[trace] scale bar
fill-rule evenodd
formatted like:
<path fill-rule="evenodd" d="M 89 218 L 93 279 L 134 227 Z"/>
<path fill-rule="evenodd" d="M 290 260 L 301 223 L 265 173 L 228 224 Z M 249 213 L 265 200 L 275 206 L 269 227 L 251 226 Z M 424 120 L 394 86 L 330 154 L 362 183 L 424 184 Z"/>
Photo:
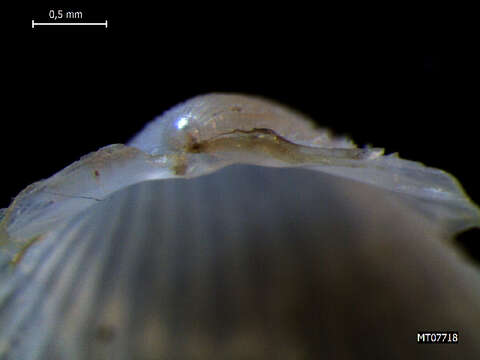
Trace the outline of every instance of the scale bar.
<path fill-rule="evenodd" d="M 36 26 L 41 26 L 60 25 L 64 26 L 62 25 L 84 26 L 105 26 L 105 28 L 108 28 L 108 22 L 106 19 L 105 22 L 97 23 L 74 22 L 74 23 L 61 22 L 57 22 L 53 23 L 53 22 L 42 23 L 38 23 L 33 20 L 32 21 L 32 29 Z"/>

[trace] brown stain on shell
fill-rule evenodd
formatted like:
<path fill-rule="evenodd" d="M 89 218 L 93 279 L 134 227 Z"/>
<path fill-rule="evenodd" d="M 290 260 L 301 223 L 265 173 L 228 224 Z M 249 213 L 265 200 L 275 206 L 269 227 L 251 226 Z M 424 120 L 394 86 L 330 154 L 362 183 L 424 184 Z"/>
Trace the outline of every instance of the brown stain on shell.
<path fill-rule="evenodd" d="M 258 154 L 264 154 L 280 160 L 290 164 L 301 163 L 309 160 L 310 155 L 301 153 L 302 146 L 291 142 L 276 133 L 272 129 L 254 129 L 246 131 L 242 130 L 234 130 L 230 132 L 219 135 L 209 140 L 197 142 L 191 139 L 187 144 L 185 151 L 188 153 L 202 153 L 219 154 L 223 152 L 234 151 L 241 151 L 250 152 Z"/>

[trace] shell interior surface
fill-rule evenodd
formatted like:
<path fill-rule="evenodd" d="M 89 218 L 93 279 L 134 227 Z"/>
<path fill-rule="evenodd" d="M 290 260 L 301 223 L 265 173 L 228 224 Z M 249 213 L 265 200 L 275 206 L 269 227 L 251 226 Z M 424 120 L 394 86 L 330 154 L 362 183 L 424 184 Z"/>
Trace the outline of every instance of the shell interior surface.
<path fill-rule="evenodd" d="M 480 281 L 479 272 L 450 249 L 447 241 L 457 231 L 480 225 L 480 212 L 451 174 L 391 155 L 383 155 L 383 148 L 357 148 L 349 139 L 333 137 L 328 130 L 315 127 L 305 116 L 266 99 L 234 94 L 208 94 L 181 103 L 150 123 L 126 145 L 114 144 L 87 155 L 51 177 L 28 186 L 0 214 L 0 359 L 149 359 L 168 358 L 289 359 L 331 356 L 338 358 L 379 357 L 394 353 L 401 358 L 441 357 L 461 353 L 466 358 L 479 358 Z M 411 348 L 417 329 L 461 329 L 462 346 L 440 352 L 435 348 Z M 372 341 L 362 344 L 356 335 L 368 328 Z M 384 338 L 384 345 L 379 349 L 377 338 Z"/>

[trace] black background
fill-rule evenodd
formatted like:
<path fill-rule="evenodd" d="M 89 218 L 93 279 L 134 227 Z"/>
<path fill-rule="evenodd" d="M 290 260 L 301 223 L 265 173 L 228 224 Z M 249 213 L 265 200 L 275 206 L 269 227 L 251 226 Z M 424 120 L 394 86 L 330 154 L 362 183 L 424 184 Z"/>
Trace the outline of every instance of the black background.
<path fill-rule="evenodd" d="M 272 9 L 261 9 L 255 4 L 226 4 L 221 8 L 181 3 L 174 7 L 145 8 L 130 3 L 121 8 L 58 7 L 54 9 L 83 11 L 83 21 L 94 22 L 108 20 L 109 28 L 47 27 L 31 29 L 31 20 L 48 21 L 48 12 L 53 6 L 31 8 L 24 22 L 27 41 L 16 45 L 22 60 L 5 69 L 5 76 L 13 76 L 14 81 L 7 97 L 16 108 L 5 123 L 3 134 L 4 172 L 0 204 L 4 208 L 15 195 L 30 183 L 49 176 L 86 154 L 108 144 L 125 142 L 147 122 L 176 103 L 202 93 L 225 91 L 262 95 L 284 103 L 309 115 L 321 125 L 332 129 L 338 134 L 349 134 L 359 145 L 370 144 L 455 174 L 474 201 L 480 204 L 478 132 L 475 127 L 479 120 L 478 101 L 472 88 L 475 82 L 472 76 L 474 63 L 461 46 L 454 49 L 442 46 L 444 38 L 434 30 L 411 35 L 408 24 L 387 32 L 388 17 L 374 24 L 352 12 L 348 16 L 343 12 L 332 14 L 329 9 L 283 8 L 278 4 Z M 461 236 L 459 241 L 480 261 L 480 254 L 474 246 L 480 239 L 479 232 L 474 230 Z"/>

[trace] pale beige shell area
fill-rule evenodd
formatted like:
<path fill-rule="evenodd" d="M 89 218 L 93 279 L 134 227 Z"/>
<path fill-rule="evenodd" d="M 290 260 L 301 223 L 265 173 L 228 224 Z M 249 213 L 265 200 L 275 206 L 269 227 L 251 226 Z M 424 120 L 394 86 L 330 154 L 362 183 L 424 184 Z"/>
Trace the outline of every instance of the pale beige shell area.
<path fill-rule="evenodd" d="M 480 271 L 453 249 L 449 241 L 457 231 L 480 225 L 480 212 L 451 174 L 391 155 L 384 155 L 383 149 L 356 147 L 351 140 L 334 137 L 328 130 L 315 127 L 305 116 L 267 99 L 233 94 L 212 94 L 195 97 L 167 111 L 144 128 L 129 143 L 110 145 L 86 156 L 51 177 L 26 187 L 0 216 L 0 359 L 263 359 L 448 358 L 477 359 L 480 354 Z M 416 333 L 420 330 L 458 330 L 461 344 L 443 347 L 416 345 Z"/>
<path fill-rule="evenodd" d="M 479 223 L 480 211 L 468 198 L 454 177 L 440 170 L 427 167 L 422 164 L 398 158 L 396 154 L 384 156 L 383 149 L 370 148 L 358 149 L 350 139 L 333 137 L 328 130 L 316 127 L 308 118 L 279 104 L 263 99 L 249 96 L 229 94 L 211 94 L 197 97 L 178 105 L 150 123 L 126 145 L 118 144 L 108 146 L 88 155 L 49 178 L 31 185 L 21 192 L 6 211 L 0 227 L 5 242 L 6 234 L 22 246 L 31 239 L 43 235 L 53 225 L 61 222 L 114 192 L 129 185 L 148 180 L 178 177 L 193 177 L 208 174 L 225 166 L 237 163 L 281 167 L 299 167 L 317 170 L 377 186 L 398 193 L 418 211 L 431 218 L 448 231 L 459 231 Z"/>

